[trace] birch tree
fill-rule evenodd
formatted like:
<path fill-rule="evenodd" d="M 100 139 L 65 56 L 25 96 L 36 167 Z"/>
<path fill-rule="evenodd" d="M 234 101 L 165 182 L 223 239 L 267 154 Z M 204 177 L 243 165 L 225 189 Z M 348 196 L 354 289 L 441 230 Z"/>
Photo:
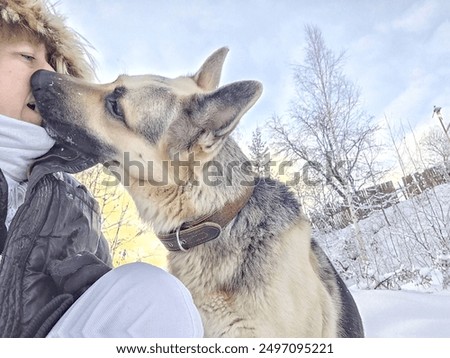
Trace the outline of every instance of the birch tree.
<path fill-rule="evenodd" d="M 314 26 L 307 26 L 305 30 L 306 36 L 305 58 L 303 63 L 295 66 L 294 75 L 296 94 L 286 120 L 279 116 L 273 116 L 268 124 L 272 131 L 274 147 L 290 158 L 304 162 L 324 180 L 328 189 L 341 204 L 347 207 L 350 213 L 356 239 L 353 244 L 356 255 L 362 263 L 368 258 L 358 222 L 356 202 L 356 192 L 367 181 L 373 179 L 373 170 L 367 167 L 367 152 L 374 153 L 374 135 L 378 129 L 372 122 L 372 118 L 362 109 L 360 91 L 343 73 L 344 53 L 336 54 L 327 47 L 320 30 Z"/>

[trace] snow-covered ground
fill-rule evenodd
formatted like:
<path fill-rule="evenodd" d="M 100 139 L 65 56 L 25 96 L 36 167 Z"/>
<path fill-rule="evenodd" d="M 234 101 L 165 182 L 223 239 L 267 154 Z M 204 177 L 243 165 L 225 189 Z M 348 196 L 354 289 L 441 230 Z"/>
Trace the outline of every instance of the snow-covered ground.
<path fill-rule="evenodd" d="M 396 289 L 408 284 L 417 286 L 442 285 L 443 279 L 439 264 L 441 259 L 448 256 L 450 245 L 450 183 L 427 191 L 409 200 L 401 202 L 386 209 L 384 214 L 377 211 L 367 218 L 359 222 L 361 238 L 364 243 L 368 261 L 362 269 L 364 274 L 362 279 L 355 261 L 351 259 L 349 253 L 354 252 L 356 243 L 356 230 L 350 225 L 344 229 L 332 231 L 327 233 L 316 231 L 315 237 L 348 284 L 353 285 L 359 275 L 359 288 L 392 288 Z"/>
<path fill-rule="evenodd" d="M 356 301 L 362 317 L 365 329 L 366 337 L 379 338 L 450 338 L 450 291 L 444 291 L 432 293 L 428 292 L 412 291 L 402 290 L 398 291 L 390 290 L 352 290 L 352 294 Z"/>
<path fill-rule="evenodd" d="M 368 263 L 363 269 L 364 276 L 362 279 L 354 260 L 349 259 L 349 243 L 355 242 L 355 231 L 351 226 L 328 233 L 316 232 L 315 236 L 349 286 L 359 307 L 363 320 L 367 337 L 400 338 L 422 337 L 427 338 L 450 338 L 450 289 L 445 289 L 442 262 L 449 258 L 450 250 L 450 182 L 431 189 L 409 200 L 405 200 L 386 209 L 384 213 L 377 212 L 359 223 L 363 240 L 366 246 Z"/>

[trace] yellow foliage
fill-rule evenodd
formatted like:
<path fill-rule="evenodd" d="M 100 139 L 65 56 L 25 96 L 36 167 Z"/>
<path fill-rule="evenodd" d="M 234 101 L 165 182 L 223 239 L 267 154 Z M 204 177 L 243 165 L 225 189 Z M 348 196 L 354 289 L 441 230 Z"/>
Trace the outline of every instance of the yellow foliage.
<path fill-rule="evenodd" d="M 159 267 L 165 268 L 167 251 L 150 228 L 141 221 L 135 205 L 129 194 L 124 188 L 104 167 L 99 165 L 77 175 L 77 179 L 85 185 L 90 191 L 99 204 L 102 215 L 102 232 L 109 243 L 114 266 L 116 267 L 127 263 L 136 262 L 147 262 Z"/>

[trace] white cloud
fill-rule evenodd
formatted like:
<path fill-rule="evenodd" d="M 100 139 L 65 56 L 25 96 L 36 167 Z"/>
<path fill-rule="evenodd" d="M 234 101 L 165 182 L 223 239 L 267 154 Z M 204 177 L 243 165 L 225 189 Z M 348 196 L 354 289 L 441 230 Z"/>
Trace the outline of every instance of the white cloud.
<path fill-rule="evenodd" d="M 428 55 L 435 55 L 450 54 L 450 22 L 447 18 L 447 20 L 439 24 L 439 25 L 434 31 L 431 38 L 429 43 L 428 50 L 429 50 Z"/>
<path fill-rule="evenodd" d="M 429 109 L 428 113 L 431 113 L 432 109 L 431 103 L 427 103 L 429 99 L 429 94 L 433 92 L 432 89 L 435 84 L 434 76 L 424 73 L 419 69 L 414 69 L 410 76 L 410 80 L 406 81 L 407 85 L 388 105 L 386 108 L 386 113 L 390 113 L 391 116 L 398 118 L 406 119 L 411 121 L 424 113 L 425 108 Z"/>
<path fill-rule="evenodd" d="M 414 3 L 406 12 L 406 13 L 398 17 L 393 23 L 394 29 L 399 29 L 410 32 L 419 32 L 424 30 L 430 26 L 436 15 L 438 10 L 438 3 L 434 0 L 426 0 L 426 1 Z"/>

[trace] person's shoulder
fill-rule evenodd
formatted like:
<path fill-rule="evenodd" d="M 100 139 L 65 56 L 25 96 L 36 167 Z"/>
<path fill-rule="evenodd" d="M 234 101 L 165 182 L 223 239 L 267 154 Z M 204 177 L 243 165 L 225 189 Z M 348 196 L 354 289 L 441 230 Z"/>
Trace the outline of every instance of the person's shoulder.
<path fill-rule="evenodd" d="M 72 175 L 64 172 L 58 172 L 52 174 L 66 187 L 65 191 L 66 191 L 75 197 L 79 200 L 81 200 L 87 204 L 98 213 L 99 211 L 98 203 L 94 196 L 86 186 L 76 178 Z"/>
<path fill-rule="evenodd" d="M 85 186 L 78 180 L 72 175 L 64 172 L 55 172 L 57 173 L 53 173 L 53 176 L 59 180 L 62 181 L 68 185 L 75 188 L 81 188 L 85 191 L 87 192 L 87 190 Z"/>

